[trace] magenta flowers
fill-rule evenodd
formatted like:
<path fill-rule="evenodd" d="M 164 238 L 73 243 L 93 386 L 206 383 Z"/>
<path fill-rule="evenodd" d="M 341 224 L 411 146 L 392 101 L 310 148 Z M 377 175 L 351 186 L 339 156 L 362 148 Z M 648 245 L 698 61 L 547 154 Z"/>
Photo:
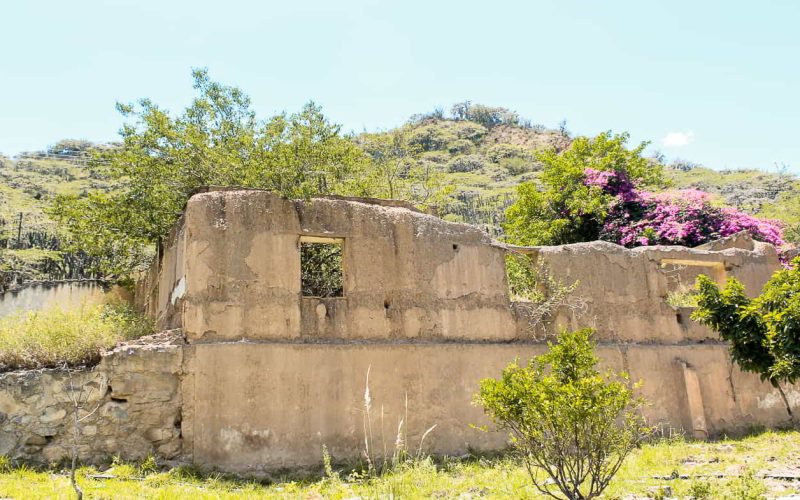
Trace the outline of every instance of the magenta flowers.
<path fill-rule="evenodd" d="M 693 189 L 662 193 L 655 193 L 638 190 L 623 173 L 585 169 L 584 185 L 599 188 L 614 198 L 600 232 L 600 239 L 614 242 L 627 247 L 661 244 L 672 245 L 695 246 L 745 230 L 755 239 L 780 247 L 784 245 L 782 223 L 776 220 L 760 219 L 733 208 L 720 207 L 713 204 L 708 193 Z"/>

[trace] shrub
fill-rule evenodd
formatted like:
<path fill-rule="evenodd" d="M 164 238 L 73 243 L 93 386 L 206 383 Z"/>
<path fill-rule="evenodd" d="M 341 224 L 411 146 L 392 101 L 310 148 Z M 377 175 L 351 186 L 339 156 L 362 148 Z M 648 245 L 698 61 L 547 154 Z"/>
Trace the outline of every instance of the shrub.
<path fill-rule="evenodd" d="M 538 166 L 535 162 L 529 159 L 514 157 L 511 158 L 504 158 L 498 161 L 499 166 L 505 169 L 509 174 L 514 176 L 523 174 L 524 173 L 536 170 Z"/>
<path fill-rule="evenodd" d="M 692 189 L 658 194 L 636 189 L 625 173 L 604 171 L 587 168 L 585 172 L 584 184 L 601 190 L 612 197 L 606 218 L 600 231 L 600 238 L 627 246 L 662 244 L 694 246 L 746 230 L 757 240 L 767 242 L 779 247 L 784 244 L 782 226 L 779 221 L 757 218 L 733 208 L 715 206 L 708 193 Z"/>
<path fill-rule="evenodd" d="M 590 499 L 599 496 L 620 468 L 625 458 L 641 441 L 648 431 L 638 411 L 644 401 L 633 396 L 625 374 L 600 374 L 596 367 L 598 362 L 591 339 L 592 330 L 586 329 L 570 333 L 563 331 L 555 345 L 550 345 L 549 353 L 533 358 L 525 368 L 514 362 L 505 368 L 500 379 L 486 379 L 481 382 L 476 401 L 499 427 L 511 431 L 513 445 L 520 455 L 534 485 L 543 494 L 557 498 Z"/>
<path fill-rule="evenodd" d="M 475 148 L 474 144 L 470 141 L 466 139 L 458 139 L 447 144 L 447 148 L 449 153 L 456 154 L 468 154 L 472 152 Z"/>
<path fill-rule="evenodd" d="M 532 152 L 525 148 L 524 147 L 512 144 L 500 143 L 502 144 L 496 144 L 491 146 L 486 149 L 486 155 L 489 160 L 495 163 L 499 163 L 501 159 L 512 158 L 518 158 L 531 159 L 533 156 Z"/>
<path fill-rule="evenodd" d="M 541 186 L 533 182 L 521 183 L 518 188 L 518 200 L 506 211 L 506 222 L 503 226 L 510 242 L 523 245 L 554 245 L 597 240 L 614 196 L 595 186 L 585 183 L 587 168 L 614 174 L 624 174 L 626 178 L 641 184 L 663 184 L 663 167 L 641 156 L 647 144 L 643 143 L 631 150 L 626 149 L 628 134 L 613 135 L 608 131 L 592 139 L 583 137 L 575 139 L 567 150 L 560 155 L 554 149 L 537 153 L 536 159 L 545 166 L 540 176 Z"/>
<path fill-rule="evenodd" d="M 764 483 L 756 477 L 751 470 L 748 470 L 740 476 L 730 482 L 728 486 L 726 494 L 723 496 L 724 500 L 758 500 L 767 499 L 766 494 L 768 490 Z"/>
<path fill-rule="evenodd" d="M 17 314 L 0 319 L 0 371 L 63 366 L 65 363 L 74 366 L 91 364 L 97 361 L 103 351 L 122 341 L 137 338 L 154 332 L 152 322 L 136 313 L 130 306 L 119 301 L 103 304 L 84 304 L 75 309 L 67 310 L 56 308 Z"/>
<path fill-rule="evenodd" d="M 450 163 L 448 167 L 450 172 L 470 172 L 484 168 L 486 165 L 484 156 L 478 155 L 465 155 L 454 158 Z"/>
<path fill-rule="evenodd" d="M 793 418 L 790 404 L 780 386 L 781 382 L 793 384 L 800 378 L 800 257 L 792 261 L 792 268 L 780 270 L 764 285 L 761 295 L 752 299 L 747 296 L 743 284 L 734 278 L 730 278 L 724 290 L 720 290 L 716 283 L 702 274 L 696 283 L 698 307 L 691 317 L 716 331 L 722 338 L 730 343 L 729 351 L 732 358 L 742 370 L 756 373 L 776 387 L 783 398 L 789 417 Z"/>

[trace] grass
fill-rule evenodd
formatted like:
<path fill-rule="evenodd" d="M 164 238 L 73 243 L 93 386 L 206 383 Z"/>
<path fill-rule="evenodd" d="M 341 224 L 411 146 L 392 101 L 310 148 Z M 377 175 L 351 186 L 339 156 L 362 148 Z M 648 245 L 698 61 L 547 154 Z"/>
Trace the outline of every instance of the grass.
<path fill-rule="evenodd" d="M 97 361 L 103 351 L 122 341 L 140 337 L 152 333 L 153 329 L 151 321 L 142 317 L 128 305 L 118 300 L 111 300 L 104 303 L 84 303 L 79 308 L 65 310 L 57 307 L 39 311 L 23 312 L 0 319 L 0 371 L 27 368 L 59 367 L 66 363 L 73 366 L 91 364 Z"/>
<path fill-rule="evenodd" d="M 211 499 L 300 498 L 310 499 L 381 498 L 542 498 L 532 487 L 525 471 L 515 459 L 508 457 L 437 461 L 423 459 L 401 466 L 379 477 L 369 477 L 344 471 L 329 472 L 325 477 L 303 481 L 279 481 L 269 484 L 229 478 L 219 475 L 204 475 L 191 468 L 183 467 L 160 470 L 149 460 L 139 464 L 116 463 L 101 473 L 112 478 L 90 478 L 102 472 L 93 468 L 80 468 L 78 478 L 87 498 L 133 499 L 138 498 L 176 499 L 183 498 Z M 742 439 L 725 439 L 713 442 L 690 442 L 679 439 L 665 440 L 643 446 L 629 458 L 604 495 L 608 499 L 620 499 L 631 494 L 656 498 L 663 497 L 668 486 L 673 497 L 683 498 L 732 499 L 764 498 L 763 493 L 773 496 L 787 495 L 800 492 L 800 482 L 783 481 L 762 477 L 766 474 L 793 472 L 800 475 L 800 432 L 767 432 Z M 72 498 L 66 472 L 13 467 L 0 459 L 0 497 L 33 499 Z"/>
<path fill-rule="evenodd" d="M 698 296 L 696 291 L 692 288 L 683 288 L 683 287 L 678 290 L 669 291 L 665 302 L 674 307 L 698 307 Z"/>

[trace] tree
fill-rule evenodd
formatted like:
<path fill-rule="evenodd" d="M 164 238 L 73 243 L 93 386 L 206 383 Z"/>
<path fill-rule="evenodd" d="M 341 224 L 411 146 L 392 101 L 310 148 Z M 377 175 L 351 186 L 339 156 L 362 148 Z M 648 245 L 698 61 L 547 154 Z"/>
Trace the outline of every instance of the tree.
<path fill-rule="evenodd" d="M 365 183 L 371 188 L 372 195 L 380 198 L 401 199 L 426 207 L 443 202 L 445 197 L 452 191 L 452 187 L 445 185 L 444 175 L 431 162 L 418 159 L 417 155 L 421 152 L 422 147 L 410 141 L 408 127 L 403 127 L 384 133 L 362 134 L 357 140 L 358 145 L 364 150 L 370 159 L 370 167 L 366 173 Z"/>
<path fill-rule="evenodd" d="M 760 296 L 751 299 L 747 296 L 741 282 L 731 277 L 722 291 L 716 283 L 706 276 L 700 276 L 696 284 L 698 306 L 692 315 L 693 319 L 715 330 L 722 338 L 730 343 L 729 350 L 731 357 L 743 371 L 757 373 L 763 381 L 768 381 L 779 391 L 784 401 L 790 420 L 794 420 L 791 406 L 780 384 L 785 383 L 794 384 L 800 377 L 800 258 L 795 258 L 791 268 L 777 271 L 764 286 Z"/>
<path fill-rule="evenodd" d="M 523 368 L 516 361 L 505 368 L 500 379 L 484 379 L 475 401 L 484 407 L 486 413 L 500 428 L 511 430 L 513 447 L 519 452 L 534 485 L 540 492 L 551 497 L 578 500 L 595 498 L 605 489 L 628 455 L 649 431 L 638 411 L 643 404 L 642 399 L 634 398 L 626 374 L 600 373 L 596 367 L 598 361 L 591 338 L 592 330 L 586 329 L 570 333 L 563 331 L 555 345 L 549 344 L 549 352 L 533 359 Z"/>
<path fill-rule="evenodd" d="M 630 151 L 625 147 L 629 137 L 627 133 L 613 135 L 606 131 L 594 138 L 581 137 L 574 140 L 568 149 L 560 154 L 551 149 L 537 154 L 537 159 L 545 165 L 540 178 L 541 187 L 534 182 L 523 183 L 518 188 L 518 200 L 507 210 L 505 228 L 509 242 L 524 245 L 554 245 L 596 240 L 614 197 L 596 186 L 589 185 L 585 182 L 587 169 L 621 174 L 636 185 L 661 185 L 665 184 L 662 166 L 641 156 L 648 143 L 642 143 Z"/>
<path fill-rule="evenodd" d="M 122 144 L 118 147 L 95 152 L 95 169 L 120 185 L 111 193 L 91 193 L 85 196 L 61 196 L 56 201 L 51 213 L 71 234 L 71 247 L 101 258 L 103 271 L 109 276 L 124 276 L 145 264 L 155 243 L 165 236 L 194 190 L 208 185 L 264 188 L 288 197 L 303 198 L 326 194 L 367 196 L 375 194 L 374 176 L 367 175 L 371 160 L 350 137 L 342 134 L 339 126 L 329 122 L 317 105 L 309 103 L 296 114 L 279 114 L 265 121 L 258 120 L 247 96 L 239 89 L 212 82 L 205 70 L 193 70 L 197 97 L 181 114 L 173 117 L 148 99 L 143 99 L 136 105 L 116 105 L 123 116 L 132 120 L 121 128 Z"/>

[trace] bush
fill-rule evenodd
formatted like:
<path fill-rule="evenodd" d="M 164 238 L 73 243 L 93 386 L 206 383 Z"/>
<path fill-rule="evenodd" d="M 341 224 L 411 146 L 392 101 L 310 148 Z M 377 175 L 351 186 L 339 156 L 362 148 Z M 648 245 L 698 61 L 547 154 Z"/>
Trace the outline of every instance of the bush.
<path fill-rule="evenodd" d="M 154 332 L 152 321 L 137 314 L 130 306 L 119 300 L 103 304 L 84 304 L 73 310 L 55 308 L 18 314 L 0 319 L 0 371 L 63 366 L 65 363 L 74 366 L 96 363 L 103 351 L 122 341 L 137 338 Z"/>
<path fill-rule="evenodd" d="M 557 498 L 559 493 L 568 499 L 590 499 L 599 496 L 620 468 L 625 458 L 641 441 L 648 431 L 638 411 L 644 402 L 633 396 L 625 374 L 600 374 L 596 367 L 598 362 L 591 339 L 592 330 L 586 329 L 570 333 L 564 331 L 546 355 L 535 357 L 525 368 L 514 362 L 503 371 L 501 379 L 484 379 L 475 402 L 483 406 L 489 418 L 501 428 L 511 430 L 513 445 L 520 455 L 534 485 L 543 494 Z"/>
<path fill-rule="evenodd" d="M 447 144 L 447 148 L 449 153 L 456 154 L 468 154 L 472 152 L 475 148 L 474 144 L 470 141 L 466 139 L 458 139 Z"/>
<path fill-rule="evenodd" d="M 713 204 L 710 194 L 692 189 L 675 192 L 654 193 L 637 189 L 624 173 L 602 171 L 586 168 L 584 184 L 598 189 L 612 197 L 606 218 L 600 231 L 600 238 L 626 246 L 633 246 L 659 244 L 695 246 L 746 230 L 757 240 L 767 242 L 779 247 L 784 244 L 782 225 L 779 221 L 757 218 L 733 208 L 719 207 Z"/>
<path fill-rule="evenodd" d="M 449 164 L 448 169 L 451 172 L 470 172 L 484 168 L 486 165 L 485 158 L 480 155 L 465 155 L 454 158 Z"/>
<path fill-rule="evenodd" d="M 591 139 L 582 137 L 575 139 L 567 150 L 560 154 L 553 150 L 538 152 L 536 159 L 545 166 L 539 177 L 542 186 L 534 182 L 526 182 L 519 185 L 517 201 L 506 211 L 506 222 L 503 226 L 510 242 L 521 245 L 555 245 L 597 240 L 614 196 L 599 188 L 585 183 L 587 169 L 610 173 L 620 173 L 633 182 L 649 185 L 661 185 L 664 181 L 662 167 L 641 156 L 647 144 L 643 143 L 631 150 L 626 149 L 628 134 L 613 135 L 608 132 Z"/>
<path fill-rule="evenodd" d="M 495 163 L 499 163 L 502 159 L 511 158 L 518 158 L 531 159 L 533 156 L 532 152 L 525 148 L 524 147 L 512 144 L 500 143 L 502 144 L 496 144 L 491 146 L 486 149 L 486 155 L 489 160 Z"/>
<path fill-rule="evenodd" d="M 524 173 L 536 170 L 538 166 L 533 160 L 521 158 L 514 157 L 510 158 L 504 158 L 498 161 L 499 166 L 506 170 L 512 176 L 520 175 Z"/>
<path fill-rule="evenodd" d="M 730 342 L 729 351 L 732 358 L 742 370 L 757 373 L 779 390 L 790 418 L 793 418 L 790 403 L 780 386 L 781 382 L 793 384 L 800 378 L 800 258 L 796 258 L 791 269 L 778 270 L 764 286 L 761 295 L 752 299 L 747 296 L 742 282 L 730 277 L 724 290 L 720 290 L 717 284 L 706 276 L 700 275 L 696 283 L 698 307 L 692 315 L 693 319 L 715 330 L 723 340 Z"/>

